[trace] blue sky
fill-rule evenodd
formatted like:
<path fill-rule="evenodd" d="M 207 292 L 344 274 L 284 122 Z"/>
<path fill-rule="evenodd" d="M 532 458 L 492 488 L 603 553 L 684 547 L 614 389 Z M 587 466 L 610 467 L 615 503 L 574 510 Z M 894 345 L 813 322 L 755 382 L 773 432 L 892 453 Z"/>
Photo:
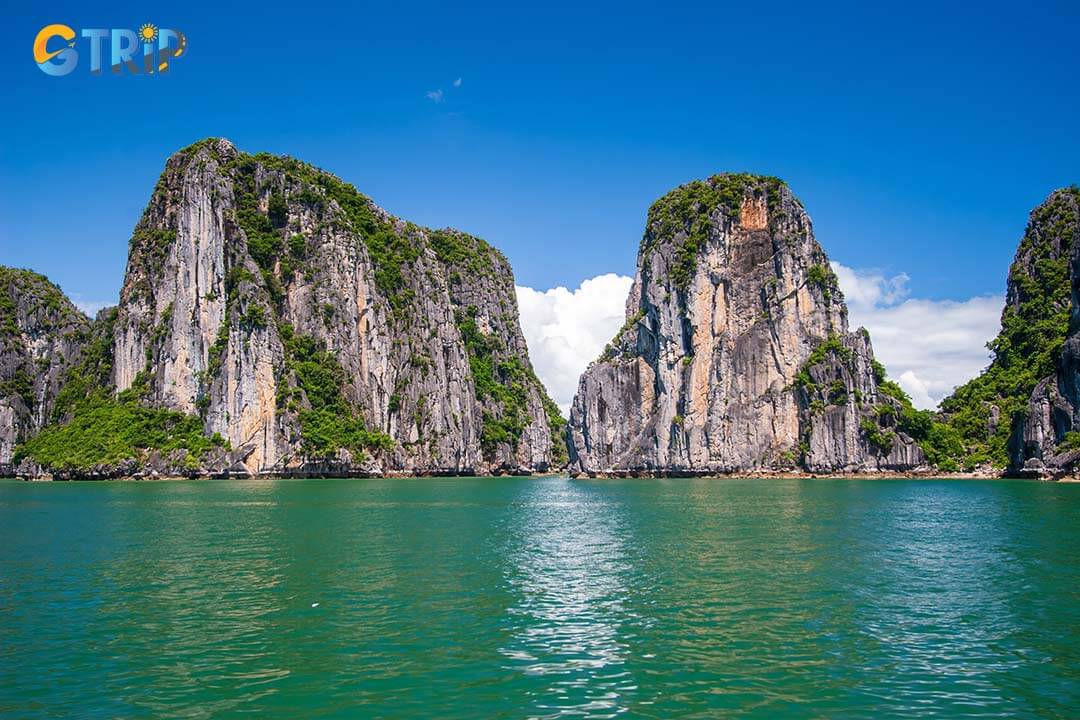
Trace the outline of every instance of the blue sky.
<path fill-rule="evenodd" d="M 969 7 L 784 4 L 552 4 L 353 4 L 346 8 L 311 2 L 249 9 L 198 1 L 164 4 L 27 3 L 5 12 L 8 40 L 0 50 L 5 103 L 0 129 L 0 262 L 39 269 L 82 300 L 116 300 L 129 237 L 168 154 L 204 136 L 227 136 L 243 149 L 290 154 L 331 170 L 396 214 L 430 226 L 454 226 L 483 236 L 508 254 L 520 284 L 546 289 L 610 272 L 631 274 L 647 206 L 674 185 L 723 170 L 781 175 L 805 202 L 826 252 L 845 266 L 908 274 L 911 294 L 941 301 L 999 292 L 1029 210 L 1054 188 L 1080 181 L 1080 42 L 1080 4 L 984 4 Z M 66 77 L 48 77 L 33 64 L 31 46 L 37 30 L 50 21 L 85 27 L 137 27 L 147 21 L 187 34 L 190 50 L 167 77 L 91 77 L 84 65 Z M 441 103 L 426 95 L 441 90 Z"/>

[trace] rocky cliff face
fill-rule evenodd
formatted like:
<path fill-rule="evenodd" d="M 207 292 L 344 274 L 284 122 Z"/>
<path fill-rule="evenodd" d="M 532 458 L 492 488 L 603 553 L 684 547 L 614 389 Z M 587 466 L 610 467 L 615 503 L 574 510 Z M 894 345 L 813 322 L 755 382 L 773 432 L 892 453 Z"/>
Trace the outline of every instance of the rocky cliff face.
<path fill-rule="evenodd" d="M 65 370 L 77 362 L 90 328 L 90 321 L 45 277 L 29 271 L 0 266 L 0 474 L 11 474 L 14 448 L 42 428 L 52 418 L 56 399 Z"/>
<path fill-rule="evenodd" d="M 557 429 L 562 423 L 531 368 L 519 325 L 511 271 L 504 257 L 481 240 L 455 231 L 432 231 L 391 216 L 336 177 L 290 158 L 240 153 L 227 141 L 210 139 L 172 156 L 134 233 L 115 328 L 113 379 L 116 390 L 136 395 L 143 404 L 200 416 L 207 435 L 218 433 L 243 455 L 250 472 L 475 472 L 550 468 L 566 453 Z"/>
<path fill-rule="evenodd" d="M 570 413 L 571 465 L 586 473 L 722 473 L 800 468 L 816 472 L 904 470 L 926 462 L 918 445 L 895 426 L 904 404 L 875 362 L 867 332 L 849 333 L 843 297 L 802 205 L 779 179 L 746 175 L 721 175 L 674 190 L 652 205 L 638 255 L 636 276 L 628 299 L 625 326 L 583 376 Z"/>
<path fill-rule="evenodd" d="M 990 443 L 1005 437 L 1009 473 L 1053 473 L 1075 469 L 1080 459 L 1080 189 L 1073 187 L 1053 192 L 1045 202 L 1033 211 L 1010 272 L 1001 332 L 991 346 L 996 355 L 989 369 L 943 404 L 959 415 L 978 420 L 977 427 Z"/>

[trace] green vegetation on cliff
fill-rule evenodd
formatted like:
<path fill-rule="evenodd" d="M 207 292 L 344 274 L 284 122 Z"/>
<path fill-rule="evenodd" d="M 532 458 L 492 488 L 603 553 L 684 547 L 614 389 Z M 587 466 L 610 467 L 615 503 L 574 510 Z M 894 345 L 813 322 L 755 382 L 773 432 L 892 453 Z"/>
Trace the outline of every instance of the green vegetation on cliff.
<path fill-rule="evenodd" d="M 0 345 L 19 334 L 17 319 L 18 306 L 16 298 L 24 298 L 36 312 L 40 313 L 40 322 L 44 328 L 58 327 L 62 323 L 79 320 L 86 321 L 59 288 L 45 276 L 29 270 L 9 267 L 0 265 Z"/>
<path fill-rule="evenodd" d="M 455 322 L 465 344 L 478 400 L 488 406 L 482 412 L 481 449 L 486 460 L 492 459 L 499 444 L 504 442 L 517 451 L 521 437 L 530 420 L 528 409 L 529 388 L 538 390 L 552 437 L 551 455 L 554 465 L 564 465 L 568 458 L 565 433 L 566 422 L 557 406 L 549 397 L 527 361 L 511 352 L 500 335 L 511 329 L 486 334 L 480 331 L 476 321 L 480 309 L 470 305 L 455 310 Z M 512 293 L 513 284 L 509 264 L 499 251 L 480 238 L 452 229 L 427 231 L 431 247 L 440 261 L 448 269 L 452 300 L 459 303 L 456 286 L 466 284 L 465 279 L 494 281 L 507 294 Z"/>
<path fill-rule="evenodd" d="M 276 192 L 270 193 L 265 214 L 260 211 L 256 199 L 255 175 L 257 167 L 284 172 L 287 184 L 295 179 L 303 189 L 292 199 L 320 210 L 325 210 L 331 201 L 341 209 L 347 224 L 363 241 L 374 268 L 376 285 L 389 301 L 396 317 L 407 319 L 409 306 L 415 297 L 406 280 L 409 268 L 420 256 L 422 244 L 417 233 L 408 226 L 401 233 L 389 219 L 379 214 L 371 200 L 348 183 L 331 174 L 296 159 L 264 153 L 252 154 L 240 153 L 229 165 L 234 171 L 238 189 L 238 223 L 244 228 L 252 255 L 264 270 L 268 271 L 288 250 L 290 266 L 303 260 L 295 245 L 286 244 L 287 198 Z"/>
<path fill-rule="evenodd" d="M 189 451 L 189 461 L 196 462 L 210 449 L 229 446 L 220 436 L 205 437 L 200 418 L 169 410 L 146 407 L 140 404 L 141 395 L 146 386 L 146 375 L 141 373 L 131 388 L 115 398 L 110 391 L 113 361 L 112 348 L 113 329 L 118 311 L 113 307 L 95 323 L 85 341 L 79 362 L 68 370 L 56 399 L 53 422 L 15 451 L 15 462 L 28 457 L 49 470 L 88 471 L 97 466 L 107 466 L 138 459 L 145 451 L 156 450 L 166 453 L 181 449 Z"/>
<path fill-rule="evenodd" d="M 6 465 L 10 448 L 7 441 L 23 437 L 37 428 L 41 415 L 51 403 L 50 395 L 55 389 L 56 372 L 68 362 L 89 325 L 87 318 L 64 296 L 61 290 L 44 276 L 28 270 L 0 266 L 0 401 L 9 412 L 4 413 L 5 427 L 0 427 L 0 434 L 4 439 L 2 459 Z M 44 401 L 46 408 L 38 407 Z"/>
<path fill-rule="evenodd" d="M 220 436 L 205 437 L 199 417 L 172 411 L 143 407 L 133 400 L 117 401 L 101 397 L 95 397 L 78 408 L 71 419 L 63 423 L 49 426 L 18 448 L 15 455 L 16 464 L 25 456 L 47 468 L 57 470 L 89 470 L 97 466 L 115 465 L 126 460 L 138 459 L 145 450 L 158 450 L 165 453 L 180 449 L 187 450 L 195 462 L 212 448 L 228 446 Z"/>
<path fill-rule="evenodd" d="M 829 300 L 834 292 L 839 291 L 839 282 L 835 273 L 829 265 L 825 264 L 816 264 L 810 266 L 807 270 L 806 276 L 809 283 L 819 288 L 825 300 Z"/>
<path fill-rule="evenodd" d="M 180 152 L 181 161 L 190 162 L 199 148 L 209 148 L 233 181 L 236 194 L 235 222 L 244 232 L 249 253 L 261 269 L 261 280 L 271 299 L 271 309 L 254 306 L 248 296 L 242 327 L 257 327 L 271 321 L 267 314 L 273 315 L 285 349 L 284 370 L 278 394 L 278 407 L 298 415 L 303 453 L 317 457 L 333 455 L 337 450 L 390 449 L 394 441 L 380 431 L 370 430 L 343 394 L 344 372 L 335 356 L 313 338 L 297 334 L 283 319 L 283 302 L 290 282 L 298 275 L 314 276 L 319 270 L 310 266 L 307 240 L 289 220 L 298 205 L 313 211 L 319 224 L 339 225 L 359 238 L 372 264 L 376 288 L 390 302 L 390 318 L 409 330 L 416 320 L 416 265 L 428 248 L 445 268 L 451 286 L 478 279 L 506 279 L 495 292 L 514 292 L 506 258 L 483 240 L 456 230 L 425 230 L 387 215 L 350 184 L 329 173 L 295 159 L 268 154 L 220 153 L 218 143 L 208 139 Z M 483 452 L 490 457 L 501 442 L 516 448 L 529 421 L 527 404 L 530 385 L 540 389 L 550 427 L 559 427 L 553 452 L 560 461 L 567 456 L 562 419 L 525 360 L 509 356 L 500 339 L 486 337 L 476 329 L 474 317 L 462 310 L 457 313 L 478 397 L 485 402 L 481 440 Z M 211 349 L 210 380 L 221 367 L 217 358 L 228 340 L 227 334 Z M 388 403 L 391 413 L 400 411 L 402 396 L 395 390 Z M 228 313 L 232 314 L 239 298 L 230 290 Z M 321 308 L 328 324 L 334 316 L 333 305 Z"/>
<path fill-rule="evenodd" d="M 346 402 L 344 394 L 345 373 L 335 354 L 325 349 L 325 344 L 309 336 L 298 334 L 289 323 L 283 321 L 277 326 L 285 349 L 285 366 L 295 380 L 295 387 L 280 382 L 277 400 L 278 407 L 297 412 L 301 430 L 301 447 L 304 454 L 313 458 L 332 457 L 339 449 L 348 449 L 354 458 L 363 457 L 367 451 L 392 450 L 395 444 L 387 434 L 368 428 L 359 413 Z"/>
<path fill-rule="evenodd" d="M 542 389 L 541 398 L 547 418 L 552 440 L 551 451 L 553 466 L 562 467 L 568 462 L 569 457 L 567 435 L 567 421 L 563 416 L 557 404 Z"/>
<path fill-rule="evenodd" d="M 555 465 L 565 463 L 568 457 L 565 436 L 565 421 L 555 403 L 549 399 L 530 366 L 517 356 L 506 357 L 506 349 L 501 340 L 494 335 L 481 332 L 477 323 L 477 308 L 472 306 L 455 312 L 455 320 L 467 351 L 477 399 L 494 404 L 496 411 L 484 408 L 482 418 L 481 447 L 486 459 L 491 459 L 498 445 L 504 442 L 516 451 L 528 421 L 528 384 L 541 388 L 541 399 L 552 435 L 552 454 Z"/>
<path fill-rule="evenodd" d="M 504 259 L 498 251 L 480 238 L 452 229 L 432 230 L 427 233 L 432 248 L 441 262 L 459 272 L 463 270 L 475 277 L 491 277 L 494 271 L 496 258 Z"/>
<path fill-rule="evenodd" d="M 1070 237 L 1077 232 L 1078 219 L 1076 209 L 1080 191 L 1074 187 L 1054 194 L 1033 212 L 1009 273 L 1009 293 L 998 336 L 987 345 L 993 356 L 991 364 L 982 374 L 955 390 L 940 406 L 945 421 L 959 437 L 962 448 L 952 459 L 966 469 L 986 462 L 1000 468 L 1008 464 L 1008 442 L 1014 419 L 1026 412 L 1030 396 L 1038 382 L 1054 373 L 1068 332 L 1071 301 L 1071 284 L 1069 273 Z"/>
<path fill-rule="evenodd" d="M 883 403 L 876 407 L 879 418 L 892 418 L 898 431 L 902 432 L 917 442 L 931 464 L 946 472 L 954 472 L 962 469 L 957 460 L 957 455 L 961 448 L 960 438 L 955 429 L 939 420 L 934 412 L 927 410 L 919 410 L 914 407 L 909 397 L 897 383 L 885 379 L 882 372 L 882 378 L 879 382 L 878 394 L 894 399 L 898 407 Z"/>
<path fill-rule="evenodd" d="M 68 369 L 54 405 L 53 422 L 63 422 L 70 419 L 81 408 L 110 399 L 113 369 L 113 333 L 119 310 L 113 306 L 102 313 L 90 328 L 86 336 L 82 338 L 83 344 L 79 362 Z"/>
<path fill-rule="evenodd" d="M 613 339 L 606 345 L 600 357 L 604 361 L 612 359 L 620 353 L 623 340 L 630 331 L 636 328 L 639 323 L 646 317 L 645 311 L 639 310 L 626 320 L 620 328 Z"/>
<path fill-rule="evenodd" d="M 530 372 L 518 357 L 499 359 L 505 349 L 498 338 L 480 331 L 476 321 L 477 307 L 456 311 L 455 319 L 467 351 L 477 399 L 482 401 L 491 399 L 498 408 L 498 412 L 484 409 L 481 439 L 481 446 L 486 458 L 490 459 L 499 443 L 506 443 L 516 450 L 527 423 L 527 391 L 524 384 Z"/>
<path fill-rule="evenodd" d="M 721 207 L 728 216 L 736 216 L 748 191 L 765 191 L 769 208 L 778 207 L 784 182 L 776 177 L 729 173 L 712 176 L 707 181 L 695 181 L 679 187 L 660 198 L 648 210 L 647 231 L 643 245 L 643 260 L 647 261 L 660 237 L 680 238 L 675 247 L 669 276 L 677 288 L 685 289 L 695 274 L 698 255 L 707 243 L 712 214 Z"/>
<path fill-rule="evenodd" d="M 907 393 L 895 382 L 888 379 L 883 364 L 871 359 L 871 369 L 878 396 L 877 402 L 871 405 L 869 399 L 856 391 L 849 393 L 847 386 L 841 379 L 825 386 L 815 382 L 811 371 L 818 366 L 832 362 L 845 366 L 850 375 L 855 376 L 857 371 L 853 364 L 856 354 L 843 344 L 838 336 L 831 335 L 816 346 L 796 375 L 793 386 L 801 391 L 808 402 L 811 413 L 820 412 L 830 405 L 841 405 L 848 402 L 850 395 L 863 410 L 873 412 L 860 420 L 860 431 L 871 447 L 883 455 L 892 450 L 898 432 L 905 434 L 919 445 L 930 463 L 945 471 L 951 472 L 961 469 L 956 459 L 961 446 L 957 431 L 939 420 L 934 412 L 915 409 Z"/>

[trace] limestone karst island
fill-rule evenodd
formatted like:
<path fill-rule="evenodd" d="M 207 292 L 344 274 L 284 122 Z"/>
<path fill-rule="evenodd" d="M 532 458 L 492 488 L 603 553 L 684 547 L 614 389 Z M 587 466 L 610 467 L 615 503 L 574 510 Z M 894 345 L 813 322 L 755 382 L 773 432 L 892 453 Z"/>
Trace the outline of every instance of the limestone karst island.
<path fill-rule="evenodd" d="M 1080 2 L 1012 4 L 658 3 L 214 3 L 193 0 L 168 6 L 8 3 L 0 156 L 0 720 L 294 720 L 1063 720 L 1080 715 Z"/>
<path fill-rule="evenodd" d="M 650 206 L 623 325 L 581 376 L 567 422 L 537 377 L 521 330 L 512 269 L 503 254 L 482 239 L 451 228 L 435 230 L 392 216 L 339 177 L 288 156 L 244 153 L 225 139 L 207 139 L 172 154 L 131 237 L 120 303 L 88 319 L 48 278 L 29 270 L 0 268 L 4 359 L 0 387 L 0 467 L 9 475 L 38 478 L 456 475 L 522 474 L 651 475 L 967 473 L 1057 477 L 1072 472 L 1080 454 L 1080 342 L 1068 319 L 1080 310 L 1080 189 L 1057 189 L 1032 212 L 1008 276 L 1006 300 L 990 366 L 942 401 L 940 412 L 919 411 L 874 355 L 869 331 L 850 327 L 844 296 L 803 205 L 780 178 L 727 172 L 676 187 Z"/>

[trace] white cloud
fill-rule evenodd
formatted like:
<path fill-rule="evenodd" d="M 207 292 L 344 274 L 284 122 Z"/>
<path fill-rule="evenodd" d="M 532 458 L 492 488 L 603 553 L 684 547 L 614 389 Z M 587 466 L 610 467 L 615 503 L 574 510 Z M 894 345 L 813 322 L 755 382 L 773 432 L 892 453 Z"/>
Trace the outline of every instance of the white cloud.
<path fill-rule="evenodd" d="M 91 318 L 94 318 L 99 311 L 117 303 L 97 300 L 86 300 L 77 294 L 72 294 L 72 302 L 78 309 Z"/>
<path fill-rule="evenodd" d="M 542 291 L 520 286 L 516 288 L 523 330 L 533 366 L 554 401 L 567 414 L 580 378 L 588 363 L 597 358 L 625 321 L 625 304 L 632 282 L 630 277 L 609 273 L 585 280 L 573 291 L 563 287 Z"/>
<path fill-rule="evenodd" d="M 908 298 L 907 275 L 902 273 L 889 278 L 875 270 L 855 270 L 833 261 L 832 265 L 847 300 L 851 328 L 862 326 L 869 330 L 876 357 L 884 364 L 892 377 L 910 394 L 915 405 L 922 408 L 933 408 L 957 386 L 972 378 L 987 366 L 991 357 L 984 345 L 997 334 L 1004 296 L 980 296 L 961 301 L 935 300 Z"/>
<path fill-rule="evenodd" d="M 454 88 L 460 87 L 462 84 L 462 79 L 463 78 L 459 77 L 452 82 Z"/>
<path fill-rule="evenodd" d="M 888 279 L 878 271 L 870 270 L 854 270 L 836 262 L 830 263 L 837 276 L 848 306 L 872 307 L 880 305 L 892 305 L 906 297 L 909 291 L 906 285 L 910 278 L 905 272 Z"/>
<path fill-rule="evenodd" d="M 425 95 L 426 98 L 437 104 L 442 103 L 444 98 L 444 94 L 442 89 L 438 89 L 436 90 L 428 91 Z"/>

